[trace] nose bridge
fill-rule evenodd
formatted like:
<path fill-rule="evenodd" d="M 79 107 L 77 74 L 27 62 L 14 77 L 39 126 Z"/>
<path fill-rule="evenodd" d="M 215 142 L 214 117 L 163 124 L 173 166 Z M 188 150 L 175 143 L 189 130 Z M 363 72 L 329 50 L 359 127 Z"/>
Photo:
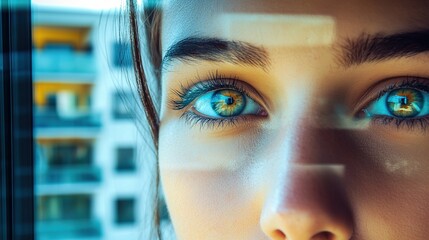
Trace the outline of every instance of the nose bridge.
<path fill-rule="evenodd" d="M 289 170 L 279 175 L 278 186 L 273 192 L 274 206 L 279 213 L 296 212 L 300 211 L 307 212 L 311 211 L 320 216 L 327 212 L 331 215 L 341 215 L 338 212 L 340 206 L 345 207 L 347 201 L 342 182 L 344 167 L 340 165 L 292 165 Z"/>
<path fill-rule="evenodd" d="M 299 81 L 293 85 L 290 89 L 286 89 L 288 92 L 284 102 L 279 106 L 282 110 L 280 116 L 274 120 L 271 142 L 272 154 L 279 155 L 274 157 L 290 163 L 312 164 L 333 163 L 337 157 L 330 156 L 335 152 L 339 142 L 338 136 L 339 132 L 335 130 L 335 124 L 331 114 L 332 110 L 327 98 L 321 93 L 316 94 L 314 89 L 316 85 L 309 85 L 307 81 L 303 77 L 303 81 Z"/>
<path fill-rule="evenodd" d="M 318 239 L 327 239 L 346 240 L 351 237 L 353 223 L 352 216 L 342 184 L 342 177 L 344 169 L 342 165 L 321 165 L 317 164 L 311 165 L 293 164 L 285 171 L 281 172 L 278 176 L 275 187 L 266 201 L 261 217 L 261 226 L 265 233 L 273 239 L 303 240 Z"/>
<path fill-rule="evenodd" d="M 337 164 L 343 162 L 340 155 L 343 155 L 343 150 L 341 150 L 342 140 L 344 140 L 341 131 L 332 129 L 322 128 L 314 123 L 316 119 L 303 117 L 295 123 L 291 124 L 286 124 L 278 130 L 273 132 L 276 136 L 272 138 L 271 146 L 269 155 L 281 162 L 288 165 L 292 164 L 299 165 L 314 165 Z"/>

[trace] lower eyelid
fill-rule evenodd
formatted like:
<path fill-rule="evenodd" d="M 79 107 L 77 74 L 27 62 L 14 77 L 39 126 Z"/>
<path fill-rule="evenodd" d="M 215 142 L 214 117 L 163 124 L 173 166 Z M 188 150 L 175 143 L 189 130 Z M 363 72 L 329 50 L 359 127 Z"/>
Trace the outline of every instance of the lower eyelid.
<path fill-rule="evenodd" d="M 418 118 L 410 119 L 400 119 L 392 117 L 381 116 L 377 116 L 373 118 L 372 124 L 374 124 L 386 126 L 391 126 L 399 130 L 407 130 L 412 131 L 419 130 L 423 133 L 427 133 L 426 132 L 429 126 L 429 117 Z"/>

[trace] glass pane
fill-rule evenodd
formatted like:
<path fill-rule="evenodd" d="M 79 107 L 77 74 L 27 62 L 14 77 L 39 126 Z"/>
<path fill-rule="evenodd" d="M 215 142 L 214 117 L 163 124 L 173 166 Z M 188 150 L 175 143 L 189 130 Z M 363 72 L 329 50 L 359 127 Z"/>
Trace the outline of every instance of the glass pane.
<path fill-rule="evenodd" d="M 135 89 L 131 89 L 132 73 L 130 43 L 122 37 L 119 27 L 122 20 L 118 7 L 121 1 L 94 5 L 89 1 L 50 1 L 34 0 L 32 4 L 33 12 L 33 49 L 34 125 L 36 156 L 35 162 L 36 196 L 36 239 L 42 240 L 81 239 L 137 239 L 142 232 L 143 204 L 141 204 L 143 171 L 139 163 L 145 154 L 145 147 L 138 147 L 139 130 L 135 115 L 138 97 L 134 95 Z"/>

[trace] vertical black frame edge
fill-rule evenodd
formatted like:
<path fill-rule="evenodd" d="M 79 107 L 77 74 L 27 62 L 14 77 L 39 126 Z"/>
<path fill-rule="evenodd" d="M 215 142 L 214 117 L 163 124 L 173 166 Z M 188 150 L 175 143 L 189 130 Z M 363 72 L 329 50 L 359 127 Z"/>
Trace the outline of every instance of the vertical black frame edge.
<path fill-rule="evenodd" d="M 33 115 L 32 60 L 31 7 L 31 0 L 1 0 L 1 26 L 3 68 L 1 79 L 1 122 L 0 134 L 1 140 L 1 204 L 0 208 L 1 220 L 1 239 L 14 240 L 34 240 L 34 162 L 33 139 Z"/>
<path fill-rule="evenodd" d="M 11 99 L 9 90 L 11 81 L 10 80 L 9 52 L 8 48 L 10 39 L 7 35 L 9 31 L 9 26 L 8 22 L 9 18 L 9 12 L 5 5 L 5 1 L 1 0 L 0 10 L 1 10 L 1 34 L 0 38 L 1 44 L 1 50 L 2 63 L 0 87 L 1 94 L 0 109 L 0 122 L 1 120 L 0 129 L 0 152 L 1 156 L 0 181 L 1 186 L 0 187 L 1 200 L 0 211 L 0 228 L 1 226 L 0 237 L 1 240 L 11 239 L 11 231 L 10 231 L 12 220 L 12 214 L 9 207 L 12 201 L 11 195 L 12 197 L 10 185 L 11 175 L 12 172 L 10 167 L 12 163 L 7 159 L 11 159 L 11 150 L 9 146 L 9 141 L 11 132 L 10 125 L 10 108 L 11 106 L 10 101 Z"/>

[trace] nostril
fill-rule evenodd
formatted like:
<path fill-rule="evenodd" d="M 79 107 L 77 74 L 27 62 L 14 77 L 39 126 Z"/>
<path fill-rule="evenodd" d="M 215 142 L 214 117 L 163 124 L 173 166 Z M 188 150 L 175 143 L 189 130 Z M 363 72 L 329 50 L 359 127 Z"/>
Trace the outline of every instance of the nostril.
<path fill-rule="evenodd" d="M 280 230 L 275 230 L 273 234 L 274 239 L 286 239 L 286 235 Z"/>
<path fill-rule="evenodd" d="M 320 232 L 316 234 L 312 237 L 311 236 L 311 240 L 334 240 L 334 234 L 331 233 L 327 231 L 322 231 L 324 232 Z"/>

